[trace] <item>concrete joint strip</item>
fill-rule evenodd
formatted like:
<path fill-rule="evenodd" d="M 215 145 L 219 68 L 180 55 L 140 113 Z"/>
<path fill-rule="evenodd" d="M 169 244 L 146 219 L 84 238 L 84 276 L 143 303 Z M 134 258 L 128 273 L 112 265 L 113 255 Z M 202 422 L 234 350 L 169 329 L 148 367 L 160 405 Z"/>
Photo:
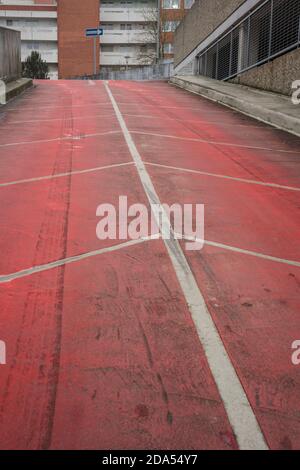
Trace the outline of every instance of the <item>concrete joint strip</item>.
<path fill-rule="evenodd" d="M 279 111 L 271 109 L 265 106 L 261 106 L 252 103 L 248 99 L 243 100 L 235 96 L 218 91 L 208 86 L 208 87 L 188 81 L 187 79 L 176 77 L 172 77 L 170 81 L 172 84 L 221 104 L 225 105 L 231 108 L 258 120 L 296 135 L 300 137 L 300 120 L 295 117 Z"/>

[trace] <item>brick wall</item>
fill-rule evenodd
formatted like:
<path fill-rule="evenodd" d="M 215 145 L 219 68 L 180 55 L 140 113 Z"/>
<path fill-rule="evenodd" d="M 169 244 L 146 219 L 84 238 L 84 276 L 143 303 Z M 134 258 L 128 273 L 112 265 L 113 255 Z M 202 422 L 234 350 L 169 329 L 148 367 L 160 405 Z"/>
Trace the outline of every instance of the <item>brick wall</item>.
<path fill-rule="evenodd" d="M 164 23 L 166 21 L 181 21 L 184 17 L 186 13 L 186 11 L 184 8 L 184 0 L 180 0 L 180 8 L 178 9 L 166 9 L 162 8 L 163 2 L 163 0 L 161 0 L 161 23 Z M 161 35 L 161 40 L 162 48 L 164 43 L 169 43 L 173 44 L 174 42 L 174 32 L 163 32 L 162 30 Z M 174 54 L 169 54 L 163 53 L 163 57 L 166 59 L 170 59 L 174 57 Z"/>
<path fill-rule="evenodd" d="M 85 29 L 91 27 L 98 27 L 100 22 L 99 13 L 99 0 L 58 0 L 58 60 L 59 64 L 58 69 L 59 78 L 68 78 L 78 76 L 90 75 L 93 74 L 93 39 L 89 38 L 85 38 Z M 97 71 L 99 71 L 99 62 L 100 50 L 99 41 L 97 41 L 96 59 Z"/>

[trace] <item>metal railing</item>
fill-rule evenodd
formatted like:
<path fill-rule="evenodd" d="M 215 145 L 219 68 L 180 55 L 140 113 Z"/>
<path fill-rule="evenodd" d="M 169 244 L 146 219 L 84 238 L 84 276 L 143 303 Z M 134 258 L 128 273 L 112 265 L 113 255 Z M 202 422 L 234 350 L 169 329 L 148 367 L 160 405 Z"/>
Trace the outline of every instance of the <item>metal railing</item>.
<path fill-rule="evenodd" d="M 234 77 L 240 73 L 262 64 L 280 55 L 300 46 L 300 0 L 266 0 L 246 17 L 238 24 L 203 51 L 198 57 L 198 72 L 202 75 L 221 80 L 226 80 Z"/>
<path fill-rule="evenodd" d="M 173 63 L 168 63 L 149 65 L 142 66 L 129 68 L 128 70 L 112 70 L 108 67 L 101 67 L 101 71 L 99 74 L 95 75 L 80 77 L 72 77 L 75 79 L 81 79 L 85 80 L 89 79 L 98 80 L 132 80 L 136 81 L 149 80 L 159 80 L 168 79 L 172 76 L 173 72 Z"/>

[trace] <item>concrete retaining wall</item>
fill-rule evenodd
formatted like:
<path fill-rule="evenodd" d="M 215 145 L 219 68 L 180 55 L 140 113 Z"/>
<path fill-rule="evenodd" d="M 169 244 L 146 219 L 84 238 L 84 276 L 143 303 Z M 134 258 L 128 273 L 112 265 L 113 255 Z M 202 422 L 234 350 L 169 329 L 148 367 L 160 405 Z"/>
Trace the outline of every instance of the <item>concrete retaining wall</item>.
<path fill-rule="evenodd" d="M 21 39 L 20 32 L 5 28 L 0 27 L 0 79 L 6 82 L 12 81 L 20 77 L 22 72 L 21 59 Z"/>
<path fill-rule="evenodd" d="M 291 86 L 294 80 L 300 80 L 300 48 L 277 58 L 272 61 L 243 73 L 231 80 L 231 82 L 249 86 L 265 90 L 284 94 L 285 95 L 292 95 L 292 90 Z"/>
<path fill-rule="evenodd" d="M 174 66 L 178 64 L 201 42 L 210 34 L 229 16 L 242 4 L 243 4 L 245 0 L 196 0 L 193 6 L 176 30 L 174 40 Z"/>

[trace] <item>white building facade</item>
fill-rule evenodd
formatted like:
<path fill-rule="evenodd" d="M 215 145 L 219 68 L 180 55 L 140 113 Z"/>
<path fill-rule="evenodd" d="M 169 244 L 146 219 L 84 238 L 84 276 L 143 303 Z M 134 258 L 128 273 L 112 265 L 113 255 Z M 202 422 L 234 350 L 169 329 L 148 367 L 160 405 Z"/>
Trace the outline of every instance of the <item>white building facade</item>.
<path fill-rule="evenodd" d="M 57 12 L 50 9 L 57 3 L 49 1 L 48 4 L 43 3 L 43 9 L 38 9 L 36 0 L 2 0 L 0 3 L 1 6 L 7 5 L 9 8 L 0 10 L 0 26 L 21 31 L 21 60 L 24 61 L 31 53 L 34 49 L 39 52 L 44 60 L 48 63 L 49 69 L 49 77 L 53 79 L 57 79 L 58 61 L 57 30 Z M 15 8 L 19 6 L 21 9 L 9 9 L 10 6 Z"/>
<path fill-rule="evenodd" d="M 156 46 L 158 38 L 157 31 L 158 14 L 157 1 L 153 0 L 139 0 L 135 1 L 131 0 L 102 0 L 100 6 L 100 22 L 101 26 L 104 30 L 104 34 L 101 38 L 100 43 L 100 67 L 121 68 L 148 64 L 154 62 L 157 54 Z"/>

